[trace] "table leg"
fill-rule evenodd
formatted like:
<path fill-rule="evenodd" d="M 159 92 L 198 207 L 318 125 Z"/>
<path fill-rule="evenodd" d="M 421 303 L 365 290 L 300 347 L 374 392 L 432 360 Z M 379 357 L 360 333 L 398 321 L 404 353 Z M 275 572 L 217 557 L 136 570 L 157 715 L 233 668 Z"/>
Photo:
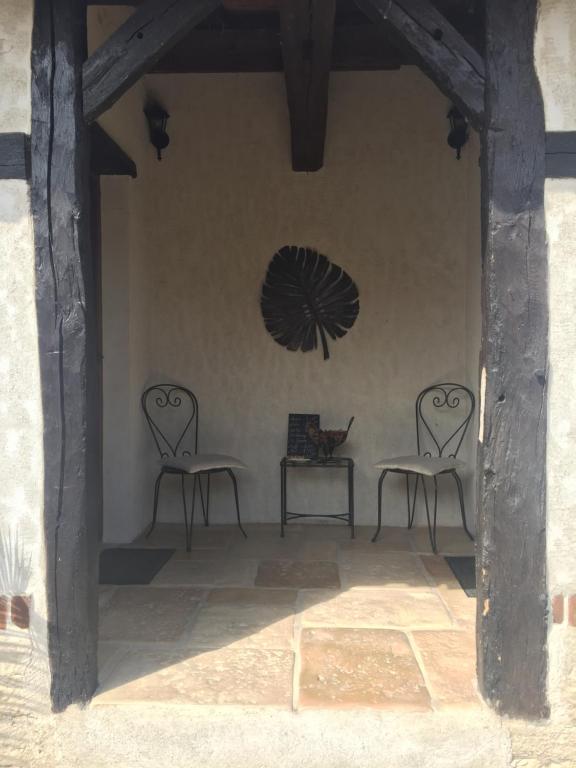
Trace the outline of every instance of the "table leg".
<path fill-rule="evenodd" d="M 348 468 L 348 480 L 349 502 L 349 524 L 351 528 L 351 538 L 354 539 L 355 537 L 354 504 L 354 465 L 350 464 Z"/>
<path fill-rule="evenodd" d="M 286 522 L 286 466 L 281 463 L 281 537 L 284 537 L 284 526 Z"/>

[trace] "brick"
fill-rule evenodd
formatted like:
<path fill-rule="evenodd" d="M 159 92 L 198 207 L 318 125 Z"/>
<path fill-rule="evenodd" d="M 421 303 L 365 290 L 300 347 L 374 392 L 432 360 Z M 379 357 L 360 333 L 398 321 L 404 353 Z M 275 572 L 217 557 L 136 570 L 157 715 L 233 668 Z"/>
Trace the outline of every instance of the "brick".
<path fill-rule="evenodd" d="M 559 594 L 552 597 L 552 616 L 554 624 L 562 624 L 564 620 L 564 596 Z"/>
<path fill-rule="evenodd" d="M 29 629 L 30 613 L 30 597 L 21 595 L 12 597 L 11 606 L 11 617 L 14 625 L 22 629 Z"/>
<path fill-rule="evenodd" d="M 0 596 L 0 630 L 6 629 L 9 613 L 9 599 L 4 596 Z"/>
<path fill-rule="evenodd" d="M 576 595 L 571 595 L 568 601 L 568 622 L 571 627 L 576 627 Z"/>

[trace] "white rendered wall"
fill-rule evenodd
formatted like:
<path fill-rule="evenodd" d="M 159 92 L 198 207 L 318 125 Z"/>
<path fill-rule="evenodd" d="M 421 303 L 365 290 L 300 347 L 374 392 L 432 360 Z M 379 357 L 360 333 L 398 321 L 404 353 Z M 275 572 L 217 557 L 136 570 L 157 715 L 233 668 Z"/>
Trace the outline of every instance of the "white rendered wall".
<path fill-rule="evenodd" d="M 576 474 L 573 463 L 576 452 L 576 377 L 574 371 L 576 349 L 576 179 L 547 179 L 545 202 L 549 253 L 550 357 L 547 465 L 547 533 L 549 593 L 566 597 L 576 593 Z M 547 131 L 576 131 L 576 5 L 570 0 L 542 0 L 536 48 L 536 59 L 545 105 Z M 550 692 L 555 719 L 566 719 L 573 724 L 576 713 L 576 629 L 563 626 L 553 625 L 550 637 Z M 566 755 L 574 760 L 574 751 L 565 753 L 558 751 L 557 761 Z M 563 738 L 558 738 L 558 750 L 562 748 Z M 572 732 L 572 745 L 576 735 Z"/>
<path fill-rule="evenodd" d="M 6 764 L 26 764 L 27 736 L 33 714 L 48 706 L 49 681 L 46 642 L 45 555 L 43 533 L 43 428 L 35 301 L 35 256 L 28 182 L 21 180 L 0 180 L 0 454 L 0 596 L 27 595 L 31 597 L 30 631 L 19 629 L 12 623 L 0 632 L 0 753 Z M 30 59 L 33 4 L 31 0 L 4 0 L 0 5 L 0 132 L 30 133 L 31 120 Z"/>
<path fill-rule="evenodd" d="M 143 90 L 156 93 L 169 112 L 171 143 L 159 164 L 150 145 L 139 159 L 139 179 L 130 184 L 130 241 L 126 249 L 113 241 L 123 216 L 112 225 L 107 209 L 120 205 L 123 194 L 104 184 L 104 276 L 128 282 L 125 307 L 111 310 L 118 323 L 104 325 L 105 380 L 125 384 L 105 389 L 105 444 L 117 446 L 113 461 L 116 480 L 105 489 L 105 540 L 127 541 L 149 522 L 156 465 L 151 438 L 142 443 L 142 419 L 136 399 L 145 385 L 164 379 L 186 384 L 196 392 L 201 404 L 200 450 L 228 452 L 243 458 L 250 469 L 239 477 L 244 519 L 248 521 L 278 521 L 280 459 L 285 451 L 287 416 L 291 412 L 321 412 L 323 426 L 338 427 L 357 417 L 345 452 L 356 460 L 356 509 L 359 524 L 374 524 L 377 473 L 372 464 L 381 457 L 415 451 L 413 401 L 420 387 L 443 380 L 463 382 L 476 389 L 479 336 L 479 195 L 478 144 L 474 137 L 458 163 L 447 145 L 447 102 L 416 68 L 384 73 L 340 73 L 332 75 L 325 169 L 315 174 L 293 174 L 290 163 L 288 116 L 282 75 L 148 76 Z M 268 336 L 260 314 L 259 295 L 266 268 L 276 249 L 286 244 L 311 245 L 347 270 L 359 287 L 361 310 L 355 326 L 344 339 L 331 345 L 331 360 L 324 362 L 320 353 L 289 353 Z M 296 477 L 289 487 L 294 511 L 344 511 L 345 483 L 319 474 Z M 141 103 L 104 126 L 132 152 L 130 130 L 141 131 Z M 392 477 L 386 501 L 386 523 L 403 525 L 406 513 L 402 479 Z M 213 521 L 233 522 L 231 490 L 225 477 L 213 482 Z M 181 520 L 179 489 L 168 478 L 162 495 L 161 520 Z M 444 478 L 440 519 L 444 524 L 460 524 L 454 487 Z M 124 356 L 109 353 L 125 334 L 127 321 L 131 329 Z M 471 433 L 464 455 L 474 467 L 475 436 Z M 104 280 L 105 307 L 119 290 Z M 474 486 L 471 469 L 466 475 L 470 517 Z M 113 400 L 124 397 L 125 414 L 117 419 Z M 131 261 L 127 273 L 121 259 Z"/>

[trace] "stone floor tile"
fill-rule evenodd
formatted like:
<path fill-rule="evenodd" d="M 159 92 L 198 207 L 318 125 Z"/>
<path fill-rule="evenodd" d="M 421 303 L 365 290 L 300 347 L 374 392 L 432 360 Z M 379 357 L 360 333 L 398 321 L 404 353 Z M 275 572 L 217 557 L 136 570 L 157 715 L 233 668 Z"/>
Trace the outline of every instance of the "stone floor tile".
<path fill-rule="evenodd" d="M 339 590 L 340 586 L 338 567 L 334 562 L 278 560 L 267 560 L 260 563 L 256 578 L 256 586 L 263 587 L 280 587 L 300 589 L 320 588 L 327 589 L 333 588 Z"/>
<path fill-rule="evenodd" d="M 353 628 L 452 628 L 452 622 L 448 612 L 436 593 L 420 590 L 382 589 L 355 589 L 346 592 L 332 593 L 326 590 L 313 590 L 301 593 L 299 600 L 303 625 L 310 626 Z"/>
<path fill-rule="evenodd" d="M 438 527 L 436 535 L 437 545 L 439 553 L 443 554 L 458 555 L 474 555 L 475 551 L 475 544 L 468 537 L 461 527 Z M 416 551 L 420 553 L 432 553 L 428 530 L 427 527 L 420 527 L 410 530 L 410 536 L 411 540 Z"/>
<path fill-rule="evenodd" d="M 285 527 L 285 536 L 297 533 L 309 540 L 334 541 L 339 542 L 351 539 L 351 529 L 346 523 L 338 521 L 327 521 L 321 524 L 315 523 L 303 523 L 289 522 Z M 361 527 L 356 527 L 356 536 L 361 529 Z"/>
<path fill-rule="evenodd" d="M 168 642 L 178 640 L 189 623 L 203 595 L 202 591 L 196 589 L 176 588 L 157 588 L 149 586 L 128 587 L 117 587 L 107 607 L 101 612 L 100 625 L 100 639 L 106 640 L 145 642 Z"/>
<path fill-rule="evenodd" d="M 140 702 L 178 703 L 190 705 L 269 705 L 290 708 L 292 695 L 293 652 L 277 650 L 241 649 L 221 648 L 202 652 L 183 649 L 176 651 L 149 650 L 133 652 L 125 656 L 105 682 L 102 690 L 93 701 L 94 706 L 123 702 L 135 703 Z"/>
<path fill-rule="evenodd" d="M 372 542 L 372 538 L 376 530 L 376 526 L 364 527 L 357 527 L 355 539 L 348 539 L 340 542 L 340 550 L 343 552 L 355 552 L 373 555 L 383 553 L 390 551 L 414 551 L 408 533 L 406 529 L 395 527 L 383 527 L 376 542 Z"/>
<path fill-rule="evenodd" d="M 475 627 L 477 603 L 475 598 L 468 597 L 460 585 L 443 556 L 421 555 L 421 560 L 437 589 L 438 594 L 447 606 L 454 619 L 464 627 Z"/>
<path fill-rule="evenodd" d="M 168 562 L 157 575 L 152 583 L 156 585 L 183 585 L 206 586 L 226 585 L 249 586 L 254 585 L 257 565 L 256 561 L 248 560 L 222 558 L 218 560 L 207 561 L 201 560 L 173 560 Z"/>
<path fill-rule="evenodd" d="M 480 707 L 480 700 L 476 691 L 476 658 L 475 635 L 472 631 L 424 631 L 411 634 L 421 656 L 434 703 L 440 706 L 460 706 L 468 704 Z"/>
<path fill-rule="evenodd" d="M 389 630 L 344 629 L 304 629 L 301 638 L 301 668 L 298 707 L 360 708 L 364 707 L 394 709 L 430 710 L 430 698 L 417 663 L 406 636 L 400 632 Z"/>
<path fill-rule="evenodd" d="M 270 649 L 290 649 L 292 645 L 294 616 L 297 593 L 291 590 L 260 589 L 220 589 L 210 593 L 205 605 L 201 607 L 187 636 L 186 645 L 192 647 L 254 647 Z"/>
<path fill-rule="evenodd" d="M 98 606 L 100 611 L 106 608 L 109 604 L 116 588 L 115 586 L 111 585 L 99 585 L 98 590 Z"/>
<path fill-rule="evenodd" d="M 275 534 L 269 533 L 265 535 L 251 536 L 247 539 L 237 539 L 232 542 L 229 552 L 231 557 L 241 559 L 268 559 L 275 556 L 275 553 L 279 550 L 282 540 L 287 551 L 289 551 L 293 545 L 292 541 L 287 539 L 283 540 L 280 537 L 278 531 Z"/>
<path fill-rule="evenodd" d="M 183 548 L 175 551 L 171 559 L 173 561 L 189 561 L 193 560 L 198 561 L 204 561 L 208 560 L 213 561 L 227 559 L 230 557 L 228 549 L 192 549 L 189 553 Z"/>
<path fill-rule="evenodd" d="M 230 556 L 239 558 L 280 559 L 330 561 L 336 561 L 338 557 L 338 544 L 332 540 L 310 539 L 298 532 L 284 538 L 280 538 L 279 531 L 274 535 L 261 536 L 244 542 L 238 541 L 233 544 L 230 550 Z"/>
<path fill-rule="evenodd" d="M 388 552 L 384 555 L 370 555 L 352 551 L 341 553 L 340 562 L 340 574 L 343 587 L 351 588 L 364 587 L 421 588 L 429 589 L 429 585 L 424 568 L 417 554 L 406 552 Z"/>
<path fill-rule="evenodd" d="M 138 546 L 159 548 L 172 547 L 178 549 L 185 548 L 185 529 L 183 524 L 169 524 L 158 524 L 148 538 L 142 536 L 135 542 Z M 193 549 L 223 549 L 228 547 L 232 539 L 232 526 L 212 527 L 207 528 L 200 525 L 195 525 L 193 531 L 191 545 Z"/>
<path fill-rule="evenodd" d="M 206 604 L 247 605 L 271 605 L 288 606 L 294 610 L 295 608 L 298 595 L 297 591 L 292 589 L 270 589 L 248 588 L 218 588 L 210 591 L 206 598 Z"/>

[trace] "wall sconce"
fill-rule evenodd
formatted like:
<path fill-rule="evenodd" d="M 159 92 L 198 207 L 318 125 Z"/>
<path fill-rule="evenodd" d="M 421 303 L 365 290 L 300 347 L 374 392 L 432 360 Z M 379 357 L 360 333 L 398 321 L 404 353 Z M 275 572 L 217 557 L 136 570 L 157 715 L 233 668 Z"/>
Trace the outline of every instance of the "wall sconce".
<path fill-rule="evenodd" d="M 143 110 L 148 122 L 150 139 L 151 144 L 156 148 L 158 161 L 162 159 L 162 151 L 168 146 L 170 139 L 166 130 L 167 121 L 170 115 L 157 103 L 148 103 Z"/>
<path fill-rule="evenodd" d="M 457 108 L 453 106 L 450 110 L 447 116 L 450 122 L 450 131 L 447 138 L 447 142 L 450 147 L 456 150 L 456 157 L 460 161 L 462 148 L 467 142 L 469 137 L 468 128 L 468 121 Z"/>

